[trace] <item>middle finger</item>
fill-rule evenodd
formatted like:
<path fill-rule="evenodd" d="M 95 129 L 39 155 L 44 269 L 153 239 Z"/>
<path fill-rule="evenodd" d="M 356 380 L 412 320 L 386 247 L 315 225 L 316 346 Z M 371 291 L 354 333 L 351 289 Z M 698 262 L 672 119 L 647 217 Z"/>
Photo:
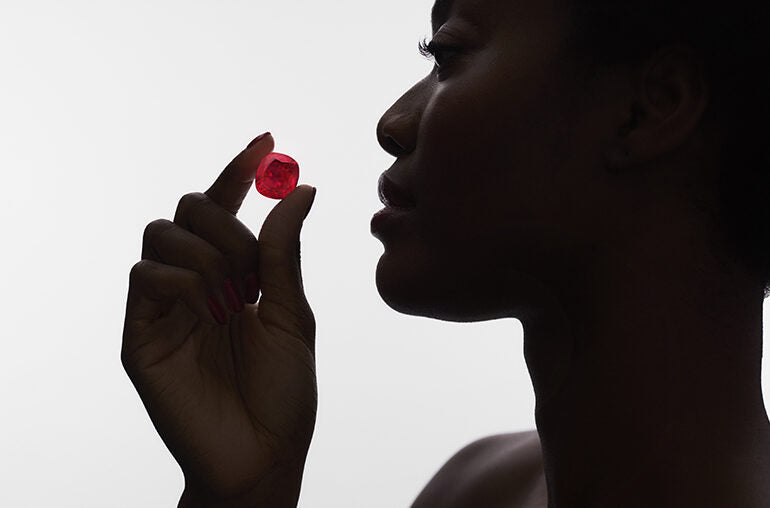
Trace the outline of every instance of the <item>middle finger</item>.
<path fill-rule="evenodd" d="M 255 303 L 258 291 L 256 277 L 259 264 L 259 251 L 257 239 L 249 229 L 235 216 L 220 206 L 204 193 L 191 193 L 182 197 L 178 205 L 174 219 L 174 223 L 200 237 L 219 250 L 226 258 L 231 269 L 232 281 L 237 291 L 251 303 Z"/>

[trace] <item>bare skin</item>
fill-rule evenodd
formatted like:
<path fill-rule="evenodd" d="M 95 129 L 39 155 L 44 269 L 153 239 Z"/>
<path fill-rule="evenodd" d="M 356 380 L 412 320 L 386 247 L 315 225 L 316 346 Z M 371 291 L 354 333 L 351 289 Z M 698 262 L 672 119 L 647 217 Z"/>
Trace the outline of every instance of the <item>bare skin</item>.
<path fill-rule="evenodd" d="M 465 447 L 449 460 L 436 474 L 413 503 L 412 508 L 466 508 L 482 506 L 486 508 L 547 508 L 547 495 L 539 437 L 536 431 L 490 436 L 479 440 Z"/>
<path fill-rule="evenodd" d="M 770 505 L 770 427 L 760 391 L 763 284 L 729 255 L 713 217 L 694 202 L 717 206 L 714 130 L 703 119 L 709 99 L 708 86 L 685 49 L 671 46 L 638 65 L 582 78 L 562 46 L 566 15 L 551 1 L 458 0 L 437 3 L 434 13 L 434 40 L 452 48 L 438 53 L 439 68 L 400 98 L 381 119 L 378 130 L 380 144 L 398 159 L 386 175 L 413 197 L 414 207 L 398 224 L 376 233 L 386 248 L 377 270 L 377 285 L 384 300 L 401 312 L 458 322 L 513 316 L 523 323 L 525 356 L 536 394 L 536 415 L 550 508 L 636 506 L 760 507 Z M 426 492 L 416 506 L 444 506 Z M 510 463 L 512 479 L 527 464 Z M 477 466 L 469 464 L 463 475 L 475 476 Z"/>
<path fill-rule="evenodd" d="M 155 220 L 145 230 L 141 260 L 131 271 L 121 359 L 156 428 L 185 475 L 185 488 L 179 507 L 296 506 L 308 447 L 313 433 L 317 403 L 314 351 L 315 321 L 302 287 L 298 239 L 302 223 L 316 192 L 308 185 L 299 186 L 272 209 L 257 238 L 235 216 L 252 185 L 259 161 L 273 149 L 273 138 L 269 136 L 235 157 L 206 192 L 185 195 L 180 201 L 173 221 Z M 258 273 L 261 298 L 249 294 L 245 279 L 250 272 Z M 221 325 L 207 305 L 209 295 L 216 299 L 225 316 Z M 224 281 L 233 280 L 237 301 L 228 302 Z"/>
<path fill-rule="evenodd" d="M 404 94 L 384 115 L 377 126 L 378 141 L 397 160 L 382 178 L 384 202 L 402 206 L 385 221 L 374 220 L 372 232 L 384 245 L 375 280 L 382 299 L 398 312 L 452 321 L 476 321 L 514 317 L 524 324 L 524 354 L 535 391 L 537 431 L 495 436 L 470 444 L 442 467 L 415 502 L 413 507 L 624 508 L 757 508 L 770 506 L 770 426 L 760 390 L 763 283 L 731 255 L 718 221 L 718 126 L 708 123 L 709 87 L 686 47 L 667 47 L 641 62 L 588 76 L 566 46 L 570 16 L 556 0 L 438 0 L 433 15 L 438 67 Z M 238 155 L 206 193 L 185 196 L 173 221 L 152 222 L 144 237 L 143 261 L 131 271 L 122 360 L 157 429 L 185 473 L 186 487 L 179 506 L 295 506 L 315 419 L 314 316 L 304 296 L 298 252 L 299 230 L 313 197 L 312 188 L 302 185 L 275 207 L 256 238 L 235 216 L 252 183 L 258 161 L 274 147 L 270 137 Z M 243 300 L 248 272 L 258 272 L 262 296 L 228 306 L 222 284 L 230 276 Z M 213 294 L 227 314 L 223 325 L 214 321 L 205 301 Z"/>

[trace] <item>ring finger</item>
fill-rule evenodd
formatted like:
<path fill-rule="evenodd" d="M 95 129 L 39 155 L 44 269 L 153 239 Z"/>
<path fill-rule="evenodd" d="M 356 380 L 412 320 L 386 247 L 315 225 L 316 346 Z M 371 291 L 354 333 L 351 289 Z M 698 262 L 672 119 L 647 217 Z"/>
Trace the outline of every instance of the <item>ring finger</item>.
<path fill-rule="evenodd" d="M 164 219 L 160 219 L 150 223 L 145 230 L 143 245 L 142 259 L 147 259 L 192 270 L 200 274 L 204 279 L 214 300 L 218 303 L 219 307 L 227 313 L 226 309 L 231 308 L 232 297 L 228 298 L 224 281 L 230 277 L 231 268 L 225 256 L 216 248 L 205 240 L 201 238 L 170 221 Z"/>

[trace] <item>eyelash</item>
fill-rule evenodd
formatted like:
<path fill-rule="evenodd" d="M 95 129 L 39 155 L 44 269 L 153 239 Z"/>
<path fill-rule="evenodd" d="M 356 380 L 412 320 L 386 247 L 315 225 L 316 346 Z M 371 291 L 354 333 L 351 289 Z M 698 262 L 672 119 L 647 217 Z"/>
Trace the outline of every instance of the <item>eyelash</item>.
<path fill-rule="evenodd" d="M 433 61 L 437 67 L 441 66 L 441 60 L 447 60 L 442 58 L 442 54 L 447 52 L 451 53 L 456 51 L 455 49 L 445 45 L 437 43 L 434 41 L 427 42 L 427 37 L 418 42 L 418 50 L 421 55 Z"/>

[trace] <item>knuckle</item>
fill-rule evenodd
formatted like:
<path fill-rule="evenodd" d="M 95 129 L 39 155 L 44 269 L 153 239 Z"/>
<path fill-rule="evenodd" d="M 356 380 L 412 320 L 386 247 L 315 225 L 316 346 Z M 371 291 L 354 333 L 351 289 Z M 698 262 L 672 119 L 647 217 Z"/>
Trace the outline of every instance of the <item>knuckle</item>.
<path fill-rule="evenodd" d="M 140 260 L 131 267 L 130 274 L 130 279 L 132 282 L 141 277 L 143 273 L 145 273 L 149 266 L 148 260 Z"/>
<path fill-rule="evenodd" d="M 204 193 L 200 192 L 194 192 L 183 195 L 178 204 L 177 209 L 177 215 L 184 214 L 184 212 L 188 210 L 193 207 L 197 206 L 209 199 Z"/>
<path fill-rule="evenodd" d="M 149 223 L 145 228 L 143 235 L 143 242 L 147 244 L 151 243 L 154 238 L 155 238 L 164 231 L 168 230 L 169 228 L 173 226 L 172 222 L 166 219 L 158 219 Z"/>
<path fill-rule="evenodd" d="M 143 281 L 147 279 L 149 273 L 153 270 L 155 265 L 149 261 L 144 259 L 139 261 L 133 265 L 130 271 L 129 278 L 129 282 L 131 286 L 135 286 L 139 284 Z"/>
<path fill-rule="evenodd" d="M 126 347 L 122 347 L 120 353 L 120 358 L 121 364 L 126 372 L 130 372 L 132 367 L 131 357 Z"/>
<path fill-rule="evenodd" d="M 306 304 L 303 309 L 302 313 L 306 332 L 310 336 L 315 336 L 316 332 L 316 322 L 314 314 L 310 307 Z"/>
<path fill-rule="evenodd" d="M 137 359 L 134 350 L 126 344 L 121 347 L 120 354 L 120 361 L 122 366 L 132 383 L 136 383 L 137 365 Z"/>

